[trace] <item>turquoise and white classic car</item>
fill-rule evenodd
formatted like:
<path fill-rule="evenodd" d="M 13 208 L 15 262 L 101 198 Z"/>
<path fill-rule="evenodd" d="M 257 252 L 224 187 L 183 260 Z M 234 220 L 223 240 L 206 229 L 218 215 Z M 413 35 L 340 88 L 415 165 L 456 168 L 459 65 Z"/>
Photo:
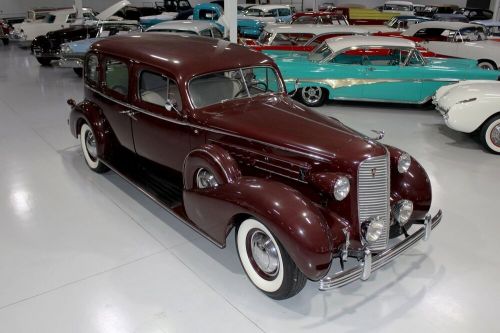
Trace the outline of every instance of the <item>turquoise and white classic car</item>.
<path fill-rule="evenodd" d="M 327 99 L 336 100 L 374 101 L 400 103 L 423 104 L 429 101 L 438 88 L 445 85 L 471 79 L 498 80 L 500 72 L 480 69 L 475 60 L 445 58 L 424 58 L 413 41 L 401 38 L 366 36 L 342 36 L 328 39 L 311 52 L 263 51 L 273 58 L 278 65 L 287 85 L 288 91 L 296 91 L 294 96 L 304 104 L 313 107 L 322 105 Z"/>

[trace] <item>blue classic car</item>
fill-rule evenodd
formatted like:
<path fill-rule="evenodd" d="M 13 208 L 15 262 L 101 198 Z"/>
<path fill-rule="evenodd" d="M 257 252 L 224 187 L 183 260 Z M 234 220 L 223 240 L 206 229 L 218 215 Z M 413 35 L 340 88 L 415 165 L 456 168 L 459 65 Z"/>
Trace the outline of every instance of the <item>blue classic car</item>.
<path fill-rule="evenodd" d="M 287 85 L 288 91 L 296 90 L 295 95 L 303 104 L 314 107 L 322 105 L 327 99 L 340 100 L 356 100 L 418 104 L 423 104 L 429 101 L 437 89 L 444 85 L 470 79 L 491 80 L 499 80 L 499 72 L 479 69 L 475 60 L 459 59 L 424 58 L 412 41 L 400 38 L 365 36 L 345 36 L 328 39 L 311 52 L 263 51 L 273 58 L 278 65 Z"/>
<path fill-rule="evenodd" d="M 80 76 L 82 75 L 82 64 L 86 53 L 94 42 L 110 36 L 142 31 L 142 27 L 135 21 L 105 21 L 99 23 L 98 32 L 95 38 L 88 38 L 83 40 L 61 44 L 59 66 L 62 67 L 73 68 L 76 74 Z"/>

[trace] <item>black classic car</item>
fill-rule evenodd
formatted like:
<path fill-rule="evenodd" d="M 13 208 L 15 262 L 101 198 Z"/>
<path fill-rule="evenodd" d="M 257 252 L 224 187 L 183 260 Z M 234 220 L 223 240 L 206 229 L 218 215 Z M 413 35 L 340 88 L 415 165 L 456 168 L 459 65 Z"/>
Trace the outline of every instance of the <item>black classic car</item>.
<path fill-rule="evenodd" d="M 49 32 L 45 35 L 38 36 L 33 41 L 31 45 L 31 50 L 41 65 L 45 66 L 49 65 L 51 61 L 59 59 L 60 50 L 60 46 L 62 43 L 96 37 L 99 29 L 97 25 L 76 25 L 66 28 Z"/>
<path fill-rule="evenodd" d="M 59 60 L 61 57 L 61 46 L 65 43 L 87 39 L 99 38 L 103 38 L 117 34 L 126 33 L 130 31 L 142 31 L 141 26 L 135 21 L 103 21 L 96 25 L 83 25 L 73 26 L 68 28 L 50 32 L 45 35 L 40 36 L 35 39 L 32 44 L 32 50 L 38 61 L 42 65 L 47 66 L 54 60 Z"/>
<path fill-rule="evenodd" d="M 459 10 L 455 11 L 455 14 L 461 14 L 468 18 L 470 20 L 468 21 L 481 20 L 489 20 L 493 18 L 493 13 L 491 10 L 475 8 L 460 8 Z"/>
<path fill-rule="evenodd" d="M 9 34 L 9 26 L 5 21 L 1 20 L 0 21 L 0 38 L 5 46 L 6 45 L 9 43 L 8 32 Z"/>

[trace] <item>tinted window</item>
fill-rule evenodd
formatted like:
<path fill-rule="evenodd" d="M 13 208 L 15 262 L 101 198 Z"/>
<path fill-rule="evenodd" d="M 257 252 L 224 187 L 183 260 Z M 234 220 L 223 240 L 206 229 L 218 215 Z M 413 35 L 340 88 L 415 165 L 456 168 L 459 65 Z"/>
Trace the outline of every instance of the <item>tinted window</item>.
<path fill-rule="evenodd" d="M 291 15 L 290 11 L 288 9 L 282 8 L 280 9 L 278 9 L 278 16 L 287 16 Z"/>
<path fill-rule="evenodd" d="M 128 95 L 128 69 L 127 65 L 123 62 L 117 60 L 111 59 L 107 59 L 105 67 L 105 82 L 107 88 L 116 92 L 124 96 Z"/>
<path fill-rule="evenodd" d="M 219 29 L 215 28 L 212 28 L 212 31 L 214 38 L 218 38 L 222 39 L 223 38 L 223 34 L 222 33 Z"/>
<path fill-rule="evenodd" d="M 76 18 L 76 14 L 74 13 L 73 13 L 69 15 L 66 21 L 68 23 L 72 23 L 74 22 Z"/>
<path fill-rule="evenodd" d="M 86 65 L 85 68 L 85 72 L 86 80 L 90 82 L 91 83 L 96 84 L 98 81 L 98 57 L 95 55 L 90 55 L 87 59 Z"/>
<path fill-rule="evenodd" d="M 200 35 L 203 36 L 208 37 L 212 37 L 212 35 L 210 29 L 207 29 L 200 31 Z"/>
<path fill-rule="evenodd" d="M 169 99 L 177 105 L 177 109 L 181 110 L 182 106 L 181 99 L 178 87 L 176 83 L 170 79 L 160 74 L 154 73 L 147 71 L 143 71 L 140 76 L 139 89 L 139 94 L 141 101 L 164 107 L 168 99 Z"/>

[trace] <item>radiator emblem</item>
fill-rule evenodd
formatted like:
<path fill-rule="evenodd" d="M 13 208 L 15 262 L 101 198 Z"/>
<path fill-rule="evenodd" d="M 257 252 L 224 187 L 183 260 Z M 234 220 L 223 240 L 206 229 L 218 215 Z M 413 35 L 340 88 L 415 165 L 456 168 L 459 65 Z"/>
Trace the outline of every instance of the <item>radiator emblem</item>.
<path fill-rule="evenodd" d="M 375 177 L 377 173 L 377 168 L 372 168 L 371 170 L 372 178 L 376 178 Z"/>

